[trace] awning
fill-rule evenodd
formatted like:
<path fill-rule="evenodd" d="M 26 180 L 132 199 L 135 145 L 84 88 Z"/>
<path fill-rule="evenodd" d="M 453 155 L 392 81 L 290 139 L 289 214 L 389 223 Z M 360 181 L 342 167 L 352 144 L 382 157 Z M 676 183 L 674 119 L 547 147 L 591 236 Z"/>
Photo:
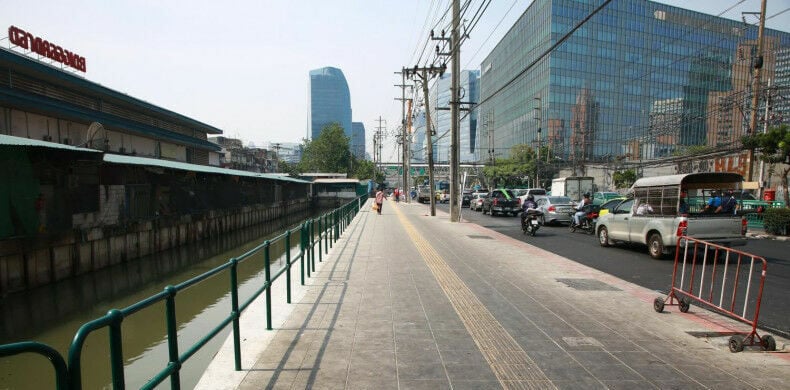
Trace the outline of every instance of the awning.
<path fill-rule="evenodd" d="M 32 147 L 38 147 L 69 150 L 79 152 L 102 153 L 102 151 L 93 149 L 74 146 L 59 143 L 14 136 L 0 134 L 0 145 L 9 146 Z"/>
<path fill-rule="evenodd" d="M 142 157 L 113 154 L 104 154 L 103 161 L 110 163 L 121 164 L 151 166 L 188 171 L 217 174 L 276 180 L 304 184 L 309 184 L 311 182 L 276 174 L 260 173 L 210 166 L 173 161 Z"/>

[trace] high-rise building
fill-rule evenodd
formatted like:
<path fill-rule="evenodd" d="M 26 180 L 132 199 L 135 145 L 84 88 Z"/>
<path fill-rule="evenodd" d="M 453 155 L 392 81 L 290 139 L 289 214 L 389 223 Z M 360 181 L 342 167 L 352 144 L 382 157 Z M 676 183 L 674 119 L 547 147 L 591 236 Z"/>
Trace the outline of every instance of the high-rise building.
<path fill-rule="evenodd" d="M 352 138 L 352 112 L 350 100 L 350 94 L 347 82 L 342 70 L 331 66 L 309 71 L 310 79 L 310 98 L 311 138 L 315 139 L 319 136 L 324 127 L 332 123 L 336 123 L 343 127 L 345 135 L 350 139 Z"/>
<path fill-rule="evenodd" d="M 445 73 L 438 78 L 429 91 L 431 118 L 435 133 L 432 139 L 434 159 L 435 163 L 445 164 L 449 163 L 451 136 L 451 113 L 449 104 L 451 95 L 450 87 L 452 79 L 450 73 Z M 459 163 L 475 162 L 480 159 L 479 142 L 477 127 L 477 112 L 463 111 L 459 113 Z M 460 74 L 459 86 L 462 92 L 461 101 L 466 103 L 478 101 L 479 79 L 479 71 L 462 70 Z M 412 140 L 412 150 L 421 151 L 426 145 L 424 111 L 421 109 L 416 112 L 420 120 L 415 120 L 415 135 Z M 427 161 L 427 148 L 421 156 L 415 156 L 417 161 Z M 462 107 L 469 107 L 469 105 L 462 105 Z"/>
<path fill-rule="evenodd" d="M 654 2 L 641 0 L 623 0 L 609 3 L 553 50 L 547 51 L 596 9 L 601 2 L 569 0 L 535 0 L 481 64 L 479 117 L 482 160 L 489 161 L 489 151 L 497 157 L 507 157 L 514 144 L 534 144 L 540 134 L 544 145 L 551 147 L 551 155 L 564 160 L 605 161 L 616 158 L 650 158 L 663 156 L 692 145 L 736 146 L 749 123 L 751 83 L 750 69 L 756 57 L 757 26 Z M 790 33 L 766 29 L 763 61 L 762 82 L 779 79 L 775 73 L 777 53 L 790 46 Z"/>
<path fill-rule="evenodd" d="M 352 136 L 350 140 L 350 145 L 351 153 L 358 159 L 365 159 L 365 144 L 366 140 L 364 123 L 360 122 L 352 122 Z"/>

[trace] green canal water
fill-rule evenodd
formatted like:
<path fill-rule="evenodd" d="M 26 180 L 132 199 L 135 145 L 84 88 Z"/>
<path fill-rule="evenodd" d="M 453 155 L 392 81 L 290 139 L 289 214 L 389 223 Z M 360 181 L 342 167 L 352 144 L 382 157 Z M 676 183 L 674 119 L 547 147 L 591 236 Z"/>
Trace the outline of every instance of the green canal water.
<path fill-rule="evenodd" d="M 104 315 L 111 309 L 121 309 L 160 292 L 168 285 L 175 285 L 223 264 L 232 257 L 240 255 L 269 239 L 297 225 L 309 215 L 292 216 L 288 221 L 249 228 L 196 244 L 160 253 L 44 287 L 0 298 L 0 313 L 2 320 L 0 331 L 0 344 L 22 341 L 37 341 L 52 346 L 67 359 L 68 347 L 80 326 Z M 167 364 L 166 326 L 164 303 L 159 303 L 124 319 L 122 326 L 126 385 L 129 389 L 141 387 Z M 180 354 L 185 351 L 230 314 L 229 272 L 222 272 L 199 284 L 178 293 L 176 302 Z M 33 354 L 24 354 L 0 359 L 0 389 L 54 389 L 54 372 L 50 363 L 43 357 Z M 108 389 L 112 388 L 110 374 L 108 332 L 104 328 L 89 335 L 82 353 L 83 389 Z M 181 372 L 181 385 L 183 389 L 193 388 L 230 331 L 229 327 L 185 363 Z M 241 303 L 263 284 L 263 254 L 251 257 L 238 265 Z M 284 241 L 270 248 L 273 273 L 285 266 Z M 299 237 L 292 234 L 292 258 L 297 256 Z M 292 283 L 299 283 L 299 264 L 292 266 Z M 285 275 L 273 283 L 273 288 L 285 288 Z M 169 380 L 165 380 L 158 388 L 170 388 Z M 257 302 L 262 305 L 265 298 L 262 294 Z M 265 332 L 265 323 L 260 329 Z"/>

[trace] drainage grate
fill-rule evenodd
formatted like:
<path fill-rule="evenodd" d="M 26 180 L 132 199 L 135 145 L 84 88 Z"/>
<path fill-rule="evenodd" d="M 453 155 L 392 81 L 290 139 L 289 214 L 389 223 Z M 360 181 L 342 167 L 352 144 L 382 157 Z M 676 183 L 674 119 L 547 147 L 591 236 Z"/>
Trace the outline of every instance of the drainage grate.
<path fill-rule="evenodd" d="M 718 331 L 720 332 L 712 331 L 687 331 L 686 333 L 694 337 L 699 338 L 727 337 L 740 334 L 742 333 L 731 331 Z"/>
<path fill-rule="evenodd" d="M 489 236 L 479 235 L 468 235 L 467 237 L 471 238 L 472 239 L 491 239 L 493 238 Z"/>
<path fill-rule="evenodd" d="M 562 337 L 563 341 L 570 346 L 574 347 L 585 346 L 592 346 L 603 347 L 603 345 L 595 339 L 591 337 Z"/>
<path fill-rule="evenodd" d="M 622 291 L 615 287 L 609 285 L 600 281 L 593 279 L 564 279 L 556 279 L 557 281 L 565 284 L 568 286 L 578 290 L 593 291 Z"/>

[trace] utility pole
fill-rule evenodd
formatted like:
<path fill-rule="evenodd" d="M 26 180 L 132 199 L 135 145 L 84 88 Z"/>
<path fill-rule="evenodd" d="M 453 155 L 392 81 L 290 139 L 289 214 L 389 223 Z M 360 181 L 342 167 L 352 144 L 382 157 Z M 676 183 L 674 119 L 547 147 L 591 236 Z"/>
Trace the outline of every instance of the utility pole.
<path fill-rule="evenodd" d="M 749 130 L 751 136 L 756 135 L 758 108 L 759 100 L 761 69 L 763 65 L 763 48 L 766 6 L 767 0 L 761 0 L 761 7 L 758 34 L 757 50 L 756 57 L 752 65 L 754 76 L 752 90 L 752 107 Z M 747 181 L 753 181 L 754 161 L 754 149 L 750 148 L 748 153 L 749 169 Z"/>
<path fill-rule="evenodd" d="M 271 144 L 271 146 L 275 151 L 275 166 L 274 170 L 275 172 L 279 172 L 279 162 L 280 156 L 279 152 L 281 147 L 281 143 L 273 143 L 275 144 Z"/>
<path fill-rule="evenodd" d="M 428 92 L 428 80 L 429 72 L 431 77 L 437 74 L 441 75 L 446 70 L 445 66 L 438 67 L 434 66 L 428 67 L 422 67 L 416 66 L 412 68 L 403 68 L 408 75 L 420 77 L 423 91 L 426 117 L 426 132 L 428 155 L 429 184 L 431 193 L 430 200 L 431 209 L 430 216 L 436 216 L 434 189 L 435 185 L 433 171 L 433 156 L 432 137 L 433 129 L 430 112 L 430 102 Z"/>
<path fill-rule="evenodd" d="M 542 123 L 541 120 L 541 116 L 542 102 L 540 97 L 533 98 L 537 101 L 537 106 L 535 109 L 535 118 L 538 122 L 537 137 L 537 145 L 536 174 L 536 187 L 543 188 L 543 187 L 540 183 L 540 167 L 541 159 L 540 155 L 541 151 L 541 127 Z"/>
<path fill-rule="evenodd" d="M 414 86 L 405 84 L 406 72 L 403 68 L 401 72 L 395 72 L 395 74 L 401 74 L 402 78 L 402 84 L 393 86 L 401 87 L 402 91 L 402 96 L 400 99 L 396 98 L 395 100 L 400 100 L 402 104 L 402 131 L 401 135 L 402 151 L 402 191 L 406 191 L 405 201 L 410 204 L 411 197 L 408 195 L 410 187 L 409 182 L 409 159 L 410 151 L 409 153 L 410 146 L 408 129 L 406 117 L 406 100 L 412 100 L 405 97 L 405 91 L 407 87 L 412 87 Z"/>
<path fill-rule="evenodd" d="M 378 165 L 377 167 L 379 172 L 382 172 L 382 165 L 381 154 L 383 139 L 384 132 L 383 131 L 386 127 L 386 122 L 380 115 L 377 121 L 379 125 L 377 128 L 377 131 L 374 137 L 374 161 L 377 161 Z M 382 122 L 384 122 L 384 126 L 382 126 Z"/>
<path fill-rule="evenodd" d="M 460 199 L 459 195 L 460 165 L 459 161 L 460 137 L 460 117 L 459 113 L 460 87 L 460 38 L 459 36 L 460 0 L 453 0 L 452 31 L 450 43 L 452 60 L 451 81 L 451 134 L 450 157 L 450 172 L 451 176 L 450 185 L 450 222 L 460 222 Z"/>

